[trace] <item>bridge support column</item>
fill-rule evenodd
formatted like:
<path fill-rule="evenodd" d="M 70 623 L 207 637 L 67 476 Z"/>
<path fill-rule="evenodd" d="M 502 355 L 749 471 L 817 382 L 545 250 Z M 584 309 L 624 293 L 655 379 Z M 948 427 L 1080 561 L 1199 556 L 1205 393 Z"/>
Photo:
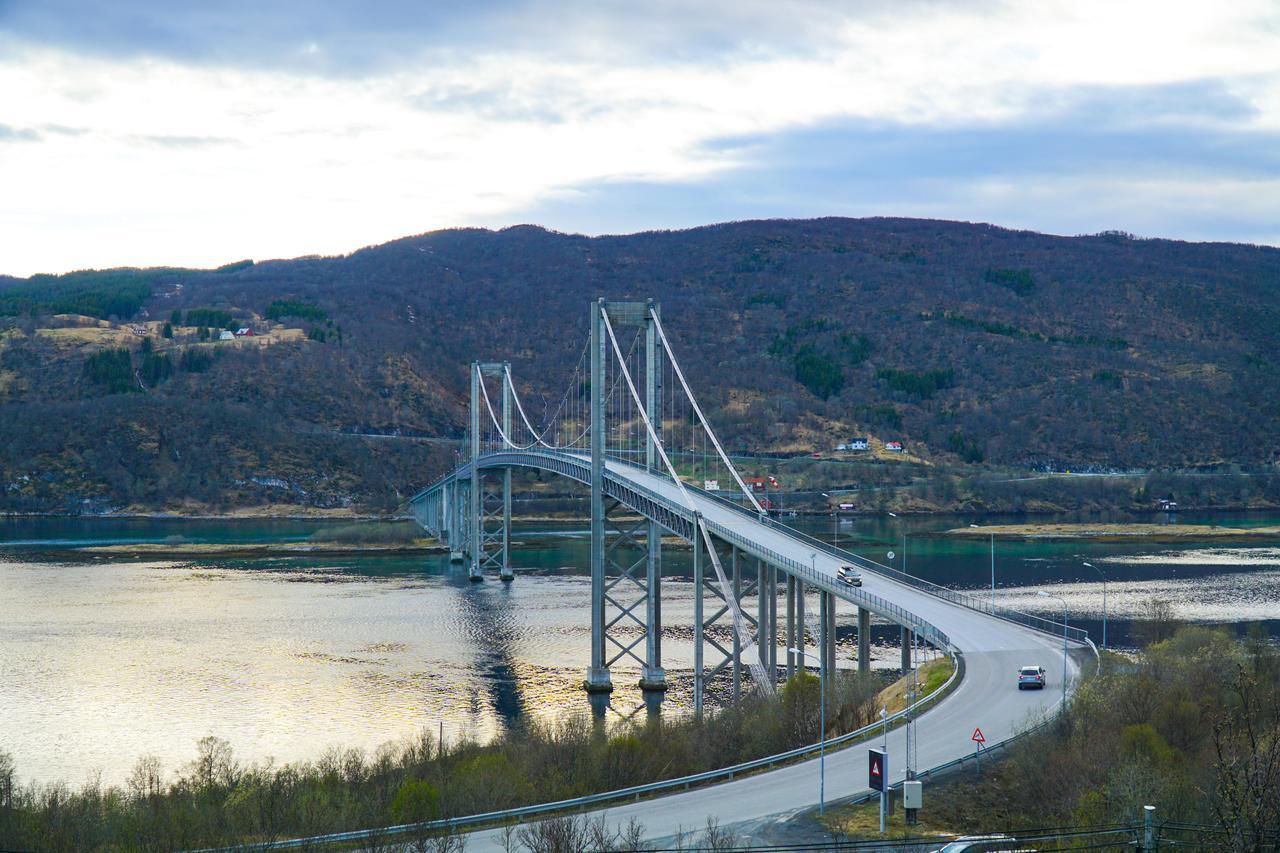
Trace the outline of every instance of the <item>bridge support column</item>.
<path fill-rule="evenodd" d="M 646 645 L 645 663 L 640 683 L 641 688 L 651 694 L 646 700 L 651 707 L 661 700 L 661 694 L 667 686 L 661 650 L 662 618 L 661 614 L 662 528 L 650 520 L 646 535 L 647 554 Z M 645 412 L 651 416 L 654 433 L 661 440 L 662 420 L 660 416 L 662 387 L 661 354 L 654 323 L 659 308 L 651 298 L 647 302 L 644 316 L 645 338 Z M 652 436 L 645 431 L 645 455 L 646 469 L 650 472 L 660 471 L 657 447 Z"/>
<path fill-rule="evenodd" d="M 796 663 L 796 656 L 792 649 L 796 648 L 796 594 L 797 582 L 795 576 L 787 573 L 786 580 L 786 600 L 787 604 L 786 617 L 786 649 L 785 653 L 786 665 L 786 676 L 789 681 L 795 673 Z"/>
<path fill-rule="evenodd" d="M 912 632 L 906 627 L 902 625 L 900 634 L 901 640 L 901 668 L 904 673 L 909 672 L 912 668 Z"/>
<path fill-rule="evenodd" d="M 735 703 L 741 698 L 742 670 L 742 655 L 741 638 L 735 629 L 732 638 L 732 696 Z M 741 560 L 738 549 L 734 546 L 730 552 L 732 594 L 739 603 L 742 597 L 742 583 Z"/>
<path fill-rule="evenodd" d="M 590 322 L 590 459 L 591 463 L 590 508 L 591 544 L 590 557 L 591 579 L 591 661 L 584 686 L 589 693 L 607 693 L 613 690 L 606 658 L 605 591 L 605 517 L 603 487 L 605 442 L 604 375 L 606 337 L 602 321 L 603 299 L 592 302 Z"/>
<path fill-rule="evenodd" d="M 661 693 L 667 689 L 666 676 L 662 664 L 662 618 L 661 613 L 662 529 L 657 523 L 650 521 L 647 526 L 646 539 L 647 552 L 646 567 L 647 593 L 646 602 L 646 647 L 645 662 L 640 683 L 641 690 Z"/>
<path fill-rule="evenodd" d="M 509 582 L 515 579 L 510 559 L 511 497 L 512 469 L 508 467 L 502 470 L 502 501 L 503 509 L 502 528 L 500 580 Z"/>
<path fill-rule="evenodd" d="M 771 678 L 776 679 L 777 667 L 777 641 L 778 627 L 777 614 L 778 580 L 776 566 L 767 566 L 768 582 L 768 656 L 767 667 Z"/>
<path fill-rule="evenodd" d="M 822 627 L 822 648 L 820 652 L 823 668 L 828 676 L 834 675 L 836 668 L 836 597 L 829 592 L 823 591 L 821 595 Z"/>
<path fill-rule="evenodd" d="M 862 608 L 858 608 L 857 640 L 858 646 L 858 669 L 859 673 L 865 674 L 870 672 L 870 612 Z"/>
<path fill-rule="evenodd" d="M 807 590 L 804 582 L 796 578 L 796 634 L 794 647 L 803 650 L 806 646 L 808 623 L 807 625 L 806 600 Z M 802 655 L 797 655 L 796 665 L 799 670 L 806 671 L 806 658 Z"/>
<path fill-rule="evenodd" d="M 471 373 L 471 439 L 470 443 L 471 471 L 470 507 L 471 537 L 470 545 L 471 553 L 469 576 L 470 580 L 476 582 L 484 580 L 481 568 L 484 554 L 482 541 L 483 535 L 483 504 L 482 479 L 479 466 L 480 442 L 480 384 L 482 380 L 479 363 L 473 361 Z"/>
<path fill-rule="evenodd" d="M 694 714 L 701 715 L 704 708 L 705 677 L 704 672 L 704 576 L 705 572 L 704 543 L 697 531 L 701 523 L 701 517 L 695 513 L 695 529 L 693 547 L 694 603 Z"/>
<path fill-rule="evenodd" d="M 510 558 L 510 539 L 512 496 L 512 470 L 509 466 L 502 469 L 502 503 L 503 507 L 500 578 L 503 582 L 515 579 Z M 512 433 L 512 394 L 509 362 L 504 362 L 501 376 L 502 384 L 501 413 L 503 424 L 503 432 L 509 437 Z"/>
<path fill-rule="evenodd" d="M 757 557 L 756 562 L 756 578 L 757 600 L 756 614 L 757 626 L 756 638 L 758 657 L 761 665 L 772 680 L 776 680 L 776 671 L 771 667 L 770 658 L 772 620 L 770 618 L 770 600 L 777 591 L 769 585 L 770 567 Z"/>

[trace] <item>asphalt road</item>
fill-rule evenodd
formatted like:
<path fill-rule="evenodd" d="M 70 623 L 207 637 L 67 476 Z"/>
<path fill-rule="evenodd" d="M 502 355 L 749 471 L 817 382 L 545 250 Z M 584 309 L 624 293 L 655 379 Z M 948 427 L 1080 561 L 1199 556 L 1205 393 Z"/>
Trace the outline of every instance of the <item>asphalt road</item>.
<path fill-rule="evenodd" d="M 946 633 L 965 661 L 965 677 L 951 694 L 920 717 L 916 725 L 916 769 L 925 770 L 974 752 L 973 729 L 980 727 L 989 746 L 1006 740 L 1052 712 L 1061 701 L 1064 671 L 1063 640 L 957 605 L 885 577 L 864 572 L 864 589 L 911 611 Z M 609 823 L 619 829 L 634 818 L 642 824 L 649 841 L 669 840 L 681 832 L 698 833 L 712 817 L 724 828 L 745 830 L 766 818 L 780 817 L 817 806 L 819 795 L 819 759 L 813 759 L 756 775 L 643 801 L 602 809 Z M 834 578 L 840 561 L 775 528 L 764 525 L 693 491 L 690 495 L 706 518 Z M 829 801 L 867 792 L 867 748 L 883 744 L 878 736 L 826 756 L 826 797 Z M 611 476 L 628 478 L 683 505 L 679 490 L 670 481 L 626 466 L 609 464 Z M 905 729 L 888 732 L 889 777 L 892 782 L 904 779 Z M 1041 664 L 1048 672 L 1048 685 L 1041 691 L 1018 691 L 1017 669 L 1028 664 Z M 501 832 L 490 829 L 468 835 L 467 850 L 502 850 Z M 1078 676 L 1078 666 L 1068 657 L 1065 674 L 1069 686 Z"/>

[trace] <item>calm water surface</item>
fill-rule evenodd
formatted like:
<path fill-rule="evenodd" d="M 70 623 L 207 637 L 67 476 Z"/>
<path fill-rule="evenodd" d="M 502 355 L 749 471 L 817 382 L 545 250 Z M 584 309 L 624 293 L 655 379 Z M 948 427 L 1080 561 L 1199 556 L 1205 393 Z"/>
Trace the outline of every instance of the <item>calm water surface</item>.
<path fill-rule="evenodd" d="M 154 754 L 172 771 L 194 756 L 194 739 L 212 733 L 230 741 L 243 761 L 312 759 L 329 746 L 376 747 L 426 728 L 452 739 L 468 736 L 484 739 L 521 719 L 586 710 L 579 686 L 589 651 L 585 529 L 574 524 L 525 524 L 516 529 L 517 582 L 473 584 L 443 557 L 226 560 L 131 562 L 50 556 L 75 545 L 115 542 L 260 542 L 300 540 L 333 521 L 113 520 L 24 519 L 0 521 L 0 747 L 12 753 L 24 780 L 80 782 L 97 770 L 108 783 L 121 781 L 139 755 Z M 1100 635 L 1103 587 L 1085 560 L 1107 572 L 1111 643 L 1125 643 L 1129 621 L 1152 596 L 1168 598 L 1181 618 L 1280 632 L 1280 546 L 1280 540 L 1239 546 L 996 542 L 997 596 L 1026 610 L 1048 612 L 1036 591 L 1049 588 L 1068 600 L 1072 621 Z M 908 571 L 953 586 L 984 588 L 990 583 L 990 543 L 935 535 L 970 519 L 934 517 L 906 519 L 792 519 L 798 526 L 883 562 L 902 566 L 904 531 Z M 665 663 L 674 681 L 667 708 L 686 710 L 692 606 L 687 553 L 671 552 L 667 560 Z M 614 714 L 634 714 L 641 706 L 634 668 L 615 668 Z M 896 665 L 890 629 L 879 634 L 875 657 L 884 666 Z M 842 662 L 850 661 L 852 611 L 841 609 Z M 1280 521 L 1272 515 L 1212 518 L 1217 523 L 1247 526 Z"/>

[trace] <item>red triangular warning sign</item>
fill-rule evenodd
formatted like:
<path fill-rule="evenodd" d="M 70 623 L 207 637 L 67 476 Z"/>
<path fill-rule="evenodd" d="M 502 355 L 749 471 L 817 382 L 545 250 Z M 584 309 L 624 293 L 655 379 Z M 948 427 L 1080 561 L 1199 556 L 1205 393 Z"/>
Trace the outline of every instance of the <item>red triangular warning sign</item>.
<path fill-rule="evenodd" d="M 877 776 L 882 775 L 879 766 L 879 762 L 873 759 L 871 766 L 871 771 L 870 771 L 873 776 Z"/>
<path fill-rule="evenodd" d="M 971 738 L 972 741 L 979 743 L 985 743 L 985 738 L 981 732 L 980 728 L 976 727 L 974 732 Z"/>

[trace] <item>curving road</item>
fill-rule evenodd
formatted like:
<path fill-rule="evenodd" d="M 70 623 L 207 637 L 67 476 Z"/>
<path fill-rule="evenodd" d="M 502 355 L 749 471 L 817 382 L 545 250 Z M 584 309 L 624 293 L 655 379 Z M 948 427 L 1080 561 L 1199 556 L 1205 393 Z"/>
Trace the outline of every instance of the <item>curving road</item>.
<path fill-rule="evenodd" d="M 864 570 L 864 590 L 904 608 L 946 633 L 965 662 L 965 675 L 953 693 L 919 717 L 916 726 L 918 769 L 925 770 L 973 753 L 973 729 L 981 727 L 989 747 L 1008 738 L 1055 709 L 1062 698 L 1063 640 L 936 597 L 928 592 Z M 600 810 L 619 830 L 633 818 L 641 823 L 650 842 L 668 839 L 683 831 L 698 832 L 711 817 L 724 826 L 745 831 L 762 820 L 808 809 L 818 804 L 818 759 L 811 760 L 711 786 Z M 688 494 L 708 522 L 812 568 L 830 580 L 832 592 L 857 604 L 858 600 L 834 581 L 840 561 L 780 529 L 762 523 L 692 489 Z M 878 736 L 826 756 L 826 797 L 830 801 L 866 792 L 867 748 L 882 744 Z M 686 503 L 677 486 L 668 479 L 610 460 L 607 477 L 636 484 L 682 508 Z M 1018 691 L 1015 679 L 1019 666 L 1038 663 L 1048 670 L 1048 684 L 1043 691 Z M 902 780 L 905 731 L 889 732 L 890 781 Z M 503 850 L 500 831 L 488 830 L 468 835 L 468 850 Z M 504 453 L 482 458 L 481 467 L 500 467 Z M 1065 675 L 1069 686 L 1078 676 L 1078 665 L 1069 660 Z"/>

